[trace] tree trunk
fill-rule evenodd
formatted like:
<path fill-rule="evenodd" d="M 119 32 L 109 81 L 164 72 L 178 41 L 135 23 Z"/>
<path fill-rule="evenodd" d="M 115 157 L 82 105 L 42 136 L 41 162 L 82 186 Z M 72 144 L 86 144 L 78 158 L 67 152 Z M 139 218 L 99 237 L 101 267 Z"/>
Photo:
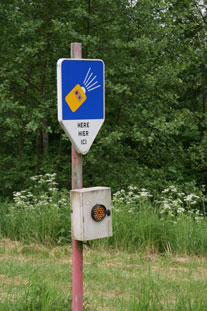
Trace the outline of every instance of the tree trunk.
<path fill-rule="evenodd" d="M 39 130 L 36 135 L 36 170 L 39 171 L 40 167 L 41 150 L 41 133 Z"/>
<path fill-rule="evenodd" d="M 48 132 L 44 129 L 43 128 L 42 134 L 43 150 L 43 154 L 46 155 L 48 154 L 49 148 L 49 137 Z"/>
<path fill-rule="evenodd" d="M 22 160 L 23 162 L 22 158 L 23 152 L 24 141 L 23 136 L 23 130 L 21 129 L 19 134 L 18 143 L 18 153 L 19 167 L 20 177 L 21 175 L 20 179 L 21 181 L 21 185 L 23 185 L 24 181 L 24 179 L 21 173 L 22 173 L 23 169 Z"/>

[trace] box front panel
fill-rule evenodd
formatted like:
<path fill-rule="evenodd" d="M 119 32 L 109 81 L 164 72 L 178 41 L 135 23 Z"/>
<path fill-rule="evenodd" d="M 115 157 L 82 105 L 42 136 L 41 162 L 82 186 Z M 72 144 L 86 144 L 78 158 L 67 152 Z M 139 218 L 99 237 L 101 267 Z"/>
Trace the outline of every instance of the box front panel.
<path fill-rule="evenodd" d="M 112 236 L 112 226 L 111 203 L 111 189 L 103 189 L 105 190 L 100 190 L 89 192 L 84 193 L 83 200 L 83 240 L 89 240 L 107 237 Z M 93 209 L 94 215 L 91 214 Z"/>

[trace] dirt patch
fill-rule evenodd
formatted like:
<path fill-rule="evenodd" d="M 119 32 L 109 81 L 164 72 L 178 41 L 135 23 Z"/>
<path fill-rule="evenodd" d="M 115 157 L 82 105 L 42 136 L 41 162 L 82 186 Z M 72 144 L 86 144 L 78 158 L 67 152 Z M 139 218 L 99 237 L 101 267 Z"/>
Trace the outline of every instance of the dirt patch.
<path fill-rule="evenodd" d="M 0 274 L 0 282 L 3 288 L 4 285 L 8 286 L 11 285 L 19 286 L 22 285 L 26 285 L 28 284 L 28 280 L 25 279 L 20 276 L 12 278 L 10 278 L 6 275 L 2 274 Z"/>
<path fill-rule="evenodd" d="M 187 257 L 179 257 L 173 258 L 173 260 L 172 261 L 176 263 L 180 263 L 178 264 L 183 263 L 181 264 L 185 263 L 189 263 L 190 259 L 190 258 L 186 256 Z"/>
<path fill-rule="evenodd" d="M 1 240 L 0 243 L 0 248 L 2 248 L 6 247 L 8 249 L 12 249 L 17 247 L 21 244 L 19 242 L 15 241 L 11 241 L 10 239 L 6 238 L 5 238 Z"/>

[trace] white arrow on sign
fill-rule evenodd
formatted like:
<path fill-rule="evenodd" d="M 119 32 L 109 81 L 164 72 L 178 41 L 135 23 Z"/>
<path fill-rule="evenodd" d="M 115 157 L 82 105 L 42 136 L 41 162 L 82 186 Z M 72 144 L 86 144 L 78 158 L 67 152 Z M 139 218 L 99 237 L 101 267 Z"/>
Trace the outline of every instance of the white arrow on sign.
<path fill-rule="evenodd" d="M 105 119 L 104 73 L 104 64 L 102 60 L 74 59 L 59 59 L 57 63 L 57 78 L 58 100 L 58 120 L 69 138 L 79 154 L 86 154 L 89 150 Z"/>

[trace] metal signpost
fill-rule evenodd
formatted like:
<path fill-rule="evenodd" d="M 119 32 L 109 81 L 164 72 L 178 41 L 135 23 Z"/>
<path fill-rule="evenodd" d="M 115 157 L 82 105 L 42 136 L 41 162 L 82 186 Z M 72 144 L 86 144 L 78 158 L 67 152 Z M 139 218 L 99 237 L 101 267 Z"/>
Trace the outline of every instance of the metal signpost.
<path fill-rule="evenodd" d="M 110 188 L 102 187 L 97 187 L 82 189 L 82 154 L 86 154 L 89 150 L 94 140 L 104 121 L 105 115 L 104 80 L 104 64 L 102 60 L 86 59 L 82 59 L 82 47 L 80 43 L 71 43 L 71 58 L 59 59 L 57 63 L 58 112 L 58 120 L 72 143 L 72 181 L 71 202 L 72 243 L 72 311 L 83 311 L 83 252 L 82 241 L 85 240 L 112 236 L 111 205 L 111 192 Z M 83 235 L 82 227 L 85 233 Z M 85 202 L 83 207 L 83 201 Z"/>

